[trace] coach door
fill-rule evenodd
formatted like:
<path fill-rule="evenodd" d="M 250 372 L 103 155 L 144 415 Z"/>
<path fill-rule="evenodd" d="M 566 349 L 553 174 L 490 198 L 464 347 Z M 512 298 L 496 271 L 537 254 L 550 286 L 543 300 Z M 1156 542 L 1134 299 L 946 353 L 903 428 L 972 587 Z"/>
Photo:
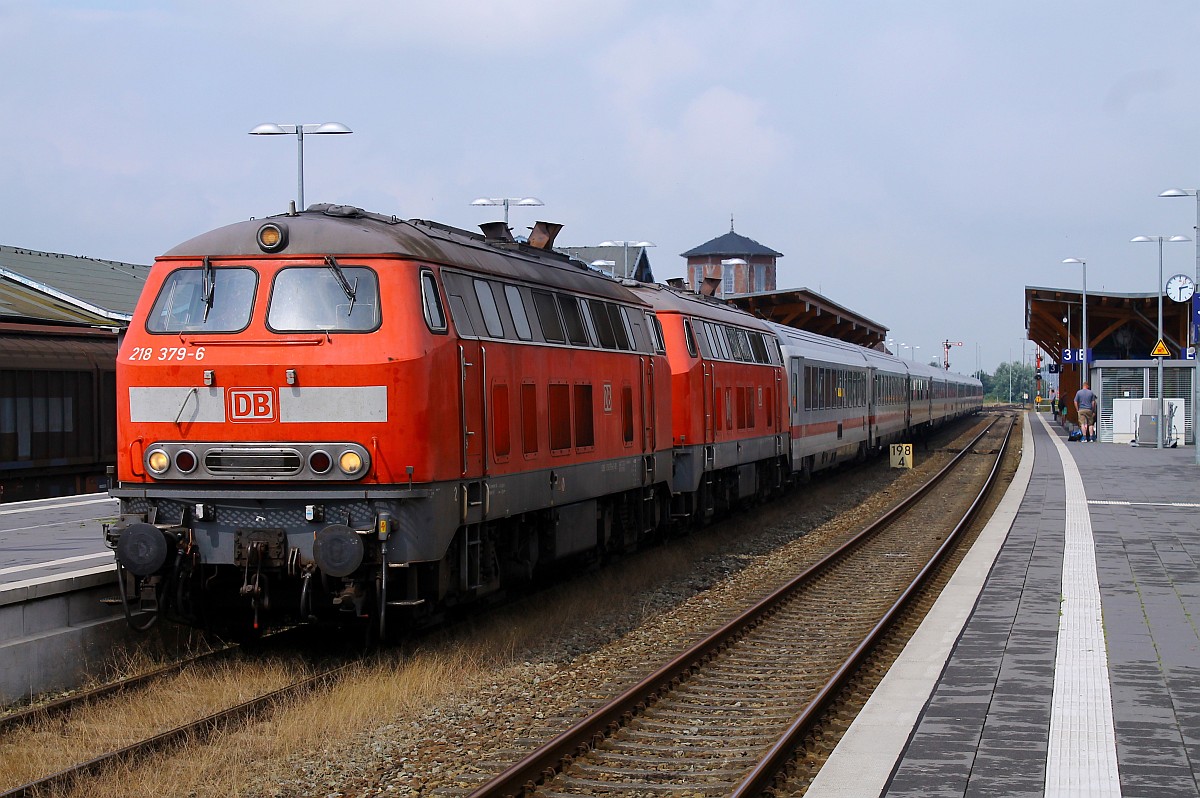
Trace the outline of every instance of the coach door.
<path fill-rule="evenodd" d="M 486 439 L 485 428 L 486 406 L 485 394 L 486 378 L 486 348 L 476 340 L 462 339 L 459 344 L 460 400 L 462 475 L 468 478 L 486 473 L 486 463 L 483 454 Z"/>

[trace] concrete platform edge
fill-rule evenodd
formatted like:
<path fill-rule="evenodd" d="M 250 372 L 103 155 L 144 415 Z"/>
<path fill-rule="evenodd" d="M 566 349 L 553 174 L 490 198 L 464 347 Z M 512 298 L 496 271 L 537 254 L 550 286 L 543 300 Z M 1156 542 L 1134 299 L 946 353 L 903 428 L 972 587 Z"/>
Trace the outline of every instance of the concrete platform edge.
<path fill-rule="evenodd" d="M 1012 526 L 1029 484 L 1033 468 L 1034 441 L 1028 413 L 1024 414 L 1021 461 L 1009 487 L 993 515 L 937 601 L 839 743 L 805 794 L 817 798 L 848 798 L 882 794 L 912 732 L 976 604 L 990 570 Z"/>

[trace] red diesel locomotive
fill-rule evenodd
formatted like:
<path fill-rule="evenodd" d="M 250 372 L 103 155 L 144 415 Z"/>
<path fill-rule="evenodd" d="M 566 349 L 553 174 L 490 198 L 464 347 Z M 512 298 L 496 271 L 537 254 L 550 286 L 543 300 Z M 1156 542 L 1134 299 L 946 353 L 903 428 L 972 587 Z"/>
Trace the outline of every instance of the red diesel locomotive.
<path fill-rule="evenodd" d="M 130 622 L 141 629 L 162 615 L 233 631 L 292 621 L 366 619 L 380 632 L 434 621 L 445 611 L 528 581 L 563 560 L 631 550 L 673 522 L 690 524 L 750 497 L 767 497 L 791 478 L 846 457 L 842 428 L 819 456 L 797 446 L 813 414 L 856 413 L 864 425 L 876 423 L 872 378 L 900 400 L 908 389 L 907 365 L 885 355 L 834 358 L 817 343 L 798 350 L 782 331 L 720 302 L 660 286 L 613 280 L 551 249 L 558 226 L 539 222 L 527 241 L 515 241 L 504 223 L 484 225 L 484 236 L 422 220 L 402 220 L 345 206 L 315 205 L 305 211 L 234 224 L 196 237 L 157 259 L 118 353 L 118 480 L 109 492 L 120 500 L 121 518 L 107 529 Z M 979 409 L 979 381 L 947 376 L 956 398 L 937 421 Z M 799 371 L 812 372 L 811 387 L 840 386 L 806 399 Z M 903 433 L 868 431 L 873 448 Z"/>

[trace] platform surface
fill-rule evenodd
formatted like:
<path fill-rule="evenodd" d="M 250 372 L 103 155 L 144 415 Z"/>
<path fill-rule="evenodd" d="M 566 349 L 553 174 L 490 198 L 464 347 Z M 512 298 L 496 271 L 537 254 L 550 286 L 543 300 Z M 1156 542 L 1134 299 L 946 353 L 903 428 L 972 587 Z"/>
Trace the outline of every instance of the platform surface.
<path fill-rule="evenodd" d="M 807 796 L 1200 796 L 1200 471 L 1193 448 L 1164 449 L 1066 441 L 1065 432 L 1046 416 L 1028 414 L 1022 470 L 992 523 L 809 790 Z"/>
<path fill-rule="evenodd" d="M 115 570 L 113 555 L 103 542 L 103 522 L 117 515 L 117 501 L 106 494 L 87 494 L 74 496 L 0 504 L 0 593 L 16 594 L 23 587 L 32 584 L 44 585 L 57 580 L 67 584 L 73 579 L 95 573 Z"/>

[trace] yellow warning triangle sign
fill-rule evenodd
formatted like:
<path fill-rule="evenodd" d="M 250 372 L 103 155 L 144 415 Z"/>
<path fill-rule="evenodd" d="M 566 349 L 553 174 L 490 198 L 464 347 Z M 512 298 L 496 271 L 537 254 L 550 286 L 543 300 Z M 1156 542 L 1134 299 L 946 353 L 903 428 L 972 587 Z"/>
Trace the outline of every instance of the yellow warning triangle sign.
<path fill-rule="evenodd" d="M 1162 339 L 1159 339 L 1156 344 L 1151 353 L 1151 357 L 1170 357 L 1171 353 Z"/>

